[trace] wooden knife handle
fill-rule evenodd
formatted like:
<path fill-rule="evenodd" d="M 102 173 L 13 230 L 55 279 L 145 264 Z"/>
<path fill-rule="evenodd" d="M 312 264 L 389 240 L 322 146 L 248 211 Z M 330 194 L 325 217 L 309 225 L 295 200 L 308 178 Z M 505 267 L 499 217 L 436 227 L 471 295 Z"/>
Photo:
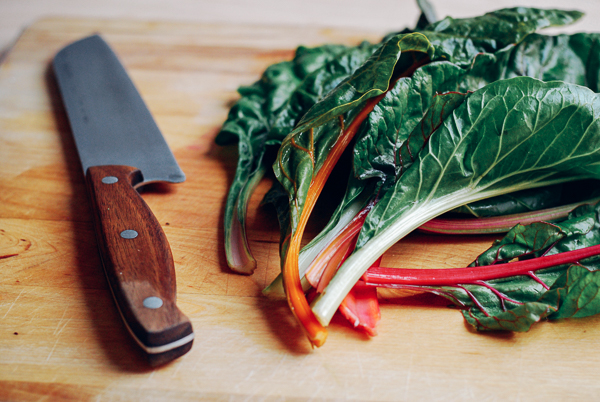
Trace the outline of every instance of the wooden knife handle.
<path fill-rule="evenodd" d="M 97 240 L 105 273 L 115 301 L 128 330 L 146 353 L 152 365 L 158 365 L 183 355 L 191 348 L 194 335 L 190 320 L 176 307 L 176 278 L 171 251 L 166 237 L 159 223 L 134 187 L 143 180 L 142 173 L 136 168 L 125 166 L 95 166 L 88 169 L 86 175 L 86 182 L 93 208 Z"/>

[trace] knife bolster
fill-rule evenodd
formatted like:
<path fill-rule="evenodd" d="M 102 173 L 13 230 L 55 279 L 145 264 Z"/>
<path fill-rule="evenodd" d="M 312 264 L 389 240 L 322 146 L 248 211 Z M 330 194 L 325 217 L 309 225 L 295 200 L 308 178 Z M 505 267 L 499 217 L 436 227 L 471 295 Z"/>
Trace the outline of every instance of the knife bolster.
<path fill-rule="evenodd" d="M 173 260 L 168 241 L 159 223 L 147 205 L 134 187 L 143 180 L 142 173 L 137 168 L 126 166 L 93 166 L 86 171 L 86 183 L 93 209 L 97 241 L 106 277 L 115 301 L 128 329 L 143 349 L 151 356 L 181 350 L 185 353 L 190 349 L 181 347 L 193 341 L 193 331 L 190 321 L 176 306 L 176 278 Z"/>

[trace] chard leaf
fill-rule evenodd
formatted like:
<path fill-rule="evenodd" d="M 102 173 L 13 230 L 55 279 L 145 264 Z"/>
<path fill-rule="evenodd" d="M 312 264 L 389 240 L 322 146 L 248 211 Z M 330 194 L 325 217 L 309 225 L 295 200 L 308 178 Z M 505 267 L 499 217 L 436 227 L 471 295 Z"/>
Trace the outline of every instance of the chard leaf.
<path fill-rule="evenodd" d="M 543 318 L 556 319 L 575 317 L 583 317 L 600 313 L 600 298 L 598 294 L 600 279 L 596 257 L 582 263 L 587 267 L 576 265 L 556 267 L 535 272 L 535 275 L 504 278 L 486 283 L 487 287 L 468 285 L 462 289 L 470 292 L 470 297 L 477 297 L 479 291 L 489 292 L 492 288 L 497 292 L 510 298 L 511 302 L 503 301 L 502 310 L 498 309 L 498 300 L 489 303 L 482 299 L 477 299 L 477 304 L 462 297 L 461 304 L 468 309 L 463 312 L 466 320 L 480 330 L 491 330 L 506 329 L 516 331 L 526 331 L 534 323 Z M 600 236 L 599 203 L 594 206 L 581 206 L 571 213 L 568 219 L 560 224 L 550 224 L 542 222 L 524 226 L 518 224 L 503 238 L 479 256 L 471 266 L 494 264 L 516 258 L 529 258 L 550 255 L 600 244 Z M 506 307 L 514 306 L 513 300 L 524 303 L 507 311 Z M 551 285 L 547 291 L 538 285 L 542 283 Z M 446 287 L 443 292 L 451 293 L 459 299 L 455 292 Z M 536 319 L 532 311 L 541 312 Z M 537 300 L 531 301 L 537 295 Z"/>
<path fill-rule="evenodd" d="M 304 114 L 316 103 L 324 97 L 341 82 L 357 70 L 373 53 L 381 45 L 365 42 L 355 47 L 350 47 L 339 53 L 333 58 L 305 77 L 301 84 L 296 87 L 287 100 L 277 112 L 270 130 L 267 144 L 274 145 L 279 145 L 283 139 L 291 132 Z"/>
<path fill-rule="evenodd" d="M 586 267 L 578 265 L 572 265 L 562 271 L 562 273 L 554 283 L 537 301 L 525 303 L 514 308 L 494 314 L 483 315 L 476 312 L 473 308 L 463 311 L 463 315 L 468 323 L 480 330 L 506 330 L 522 332 L 529 330 L 532 324 L 544 319 L 582 318 L 600 313 L 600 271 L 587 269 Z"/>
<path fill-rule="evenodd" d="M 594 287 L 595 275 L 586 276 L 590 271 L 596 269 L 595 264 L 587 260 L 588 269 L 576 266 L 559 266 L 538 271 L 528 276 L 517 276 L 493 280 L 480 284 L 464 284 L 460 288 L 442 287 L 434 291 L 454 301 L 464 309 L 463 314 L 467 322 L 481 330 L 498 330 L 527 331 L 532 324 L 543 318 L 559 319 L 574 316 L 573 306 L 582 303 L 580 294 L 589 281 L 588 291 Z M 600 244 L 600 224 L 598 212 L 600 204 L 593 206 L 586 205 L 578 208 L 572 212 L 567 220 L 558 224 L 539 222 L 528 225 L 516 225 L 506 236 L 480 255 L 470 266 L 485 266 L 507 262 L 514 259 L 529 259 L 569 251 Z M 600 308 L 590 306 L 591 310 L 596 309 L 593 314 L 600 312 Z M 572 285 L 581 278 L 586 277 L 576 286 Z"/>
<path fill-rule="evenodd" d="M 577 11 L 549 10 L 543 10 L 532 8 L 516 7 L 518 8 L 503 9 L 473 18 L 455 19 L 448 17 L 424 28 L 423 32 L 430 40 L 436 50 L 434 59 L 445 59 L 462 67 L 469 67 L 472 61 L 482 54 L 490 55 L 504 49 L 509 49 L 526 38 L 537 30 L 550 26 L 564 25 L 572 23 L 584 14 Z"/>
<path fill-rule="evenodd" d="M 448 93 L 435 96 L 435 92 L 442 92 L 453 84 L 445 85 L 448 81 L 453 81 L 457 74 L 461 73 L 454 68 L 442 68 L 451 65 L 445 64 L 432 66 L 428 65 L 416 71 L 413 77 L 400 79 L 396 84 L 375 107 L 361 128 L 354 149 L 354 174 L 362 180 L 376 178 L 388 186 L 394 183 L 401 173 L 412 162 L 411 155 L 416 155 L 429 136 L 441 123 L 464 99 L 464 95 L 459 93 Z M 445 70 L 447 80 L 435 85 L 433 81 L 440 69 Z M 412 138 L 409 142 L 411 146 L 401 149 L 413 131 Z"/>
<path fill-rule="evenodd" d="M 383 93 L 388 90 L 392 76 L 397 65 L 401 67 L 396 78 L 411 74 L 424 59 L 410 54 L 420 51 L 426 53 L 433 50 L 425 37 L 409 34 L 395 36 L 380 47 L 362 67 L 329 94 L 337 94 L 333 97 L 327 97 L 310 109 L 293 132 L 284 139 L 279 150 L 277 160 L 273 166 L 276 177 L 290 196 L 290 216 L 288 228 L 281 228 L 285 232 L 281 248 L 282 277 L 288 303 L 297 320 L 301 323 L 310 342 L 317 347 L 323 344 L 327 336 L 327 331 L 316 319 L 309 306 L 303 291 L 299 273 L 299 254 L 304 228 L 319 195 L 333 168 L 352 139 L 359 126 Z M 319 108 L 333 100 L 338 103 L 333 110 L 328 109 L 325 113 L 319 112 Z M 411 57 L 402 62 L 401 55 L 406 49 Z M 349 95 L 339 103 L 336 96 L 340 95 Z"/>
<path fill-rule="evenodd" d="M 467 100 L 432 136 L 425 149 L 418 156 L 418 167 L 411 166 L 396 185 L 392 194 L 386 196 L 387 206 L 382 200 L 373 210 L 359 238 L 359 248 L 386 227 L 387 222 L 414 208 L 412 204 L 418 201 L 432 202 L 436 198 L 460 192 L 500 193 L 515 187 L 539 187 L 544 182 L 561 182 L 580 177 L 591 176 L 598 162 L 597 135 L 598 125 L 597 118 L 599 103 L 597 96 L 587 89 L 557 82 L 545 83 L 525 77 L 495 82 L 472 94 Z M 409 188 L 404 184 L 412 181 L 421 185 Z M 477 198 L 485 198 L 483 194 Z"/>
<path fill-rule="evenodd" d="M 533 324 L 540 321 L 556 311 L 557 307 L 545 303 L 533 302 L 529 302 L 507 311 L 491 316 L 477 317 L 471 314 L 470 310 L 463 313 L 467 322 L 481 331 L 486 330 L 505 330 L 519 332 L 527 332 Z"/>
<path fill-rule="evenodd" d="M 354 74 L 344 81 L 326 97 L 310 109 L 293 132 L 284 139 L 278 153 L 278 158 L 273 167 L 276 176 L 290 196 L 291 227 L 289 233 L 293 233 L 303 208 L 305 198 L 312 180 L 316 173 L 321 167 L 342 131 L 360 112 L 364 100 L 384 93 L 388 89 L 391 77 L 403 51 L 414 52 L 420 51 L 426 54 L 432 51 L 431 45 L 422 34 L 402 34 L 394 37 L 381 46 Z"/>
<path fill-rule="evenodd" d="M 280 109 L 288 100 L 290 95 L 302 82 L 305 77 L 311 73 L 320 69 L 323 65 L 348 49 L 345 45 L 325 45 L 320 47 L 310 48 L 301 46 L 297 49 L 293 60 L 281 62 L 267 67 L 260 80 L 249 86 L 242 86 L 238 90 L 241 97 L 230 110 L 228 116 L 215 140 L 220 145 L 229 145 L 243 138 L 255 136 L 260 133 L 264 134 L 270 130 L 273 120 Z"/>
<path fill-rule="evenodd" d="M 590 177 L 598 177 L 597 165 L 600 160 L 600 125 L 598 121 L 600 102 L 597 95 L 586 88 L 557 82 L 545 83 L 525 76 L 493 83 L 471 94 L 433 134 L 414 162 L 371 211 L 358 238 L 357 251 L 347 259 L 329 285 L 325 293 L 315 300 L 313 311 L 322 323 L 327 323 L 350 288 L 373 262 L 389 247 L 421 224 L 442 213 L 466 203 L 519 190 Z"/>
<path fill-rule="evenodd" d="M 572 24 L 584 15 L 578 11 L 572 11 L 515 7 L 491 12 L 479 17 L 459 19 L 447 17 L 425 28 L 425 31 L 431 31 L 457 37 L 463 37 L 471 39 L 494 39 L 500 48 L 520 42 L 526 35 L 544 28 Z"/>
<path fill-rule="evenodd" d="M 548 296 L 541 299 L 545 301 L 548 297 L 559 301 L 559 306 L 558 310 L 552 313 L 548 318 L 553 319 L 586 317 L 600 313 L 600 271 L 591 271 L 583 266 L 573 265 L 554 284 L 548 292 Z"/>
<path fill-rule="evenodd" d="M 560 223 L 537 222 L 529 225 L 518 224 L 509 231 L 504 238 L 495 242 L 490 248 L 480 255 L 468 266 L 485 266 L 510 261 L 517 258 L 521 259 L 535 257 L 542 255 L 550 255 L 600 244 L 600 227 L 596 210 L 587 205 L 578 208 L 570 214 L 568 219 Z"/>
<path fill-rule="evenodd" d="M 571 35 L 548 36 L 536 34 L 529 35 L 516 46 L 503 49 L 495 54 L 482 54 L 475 59 L 472 68 L 460 81 L 458 91 L 474 90 L 497 80 L 521 76 L 529 76 L 545 81 L 558 80 L 586 86 L 596 92 L 598 91 L 598 77 L 600 73 L 600 36 L 595 33 L 580 33 Z M 526 190 L 512 194 L 479 201 L 457 209 L 452 212 L 469 213 L 479 217 L 485 217 L 520 213 L 542 209 L 576 201 L 574 200 L 563 201 L 556 194 L 560 186 L 550 188 Z"/>
<path fill-rule="evenodd" d="M 598 64 L 587 61 L 598 59 L 599 39 L 598 34 L 579 34 L 552 37 L 534 34 L 528 36 L 518 45 L 503 49 L 494 54 L 479 54 L 475 60 L 471 60 L 468 68 L 462 68 L 450 62 L 433 62 L 418 69 L 411 78 L 402 78 L 375 108 L 359 132 L 354 150 L 354 171 L 356 176 L 362 179 L 377 177 L 393 183 L 400 173 L 399 155 L 398 151 L 429 105 L 434 94 L 452 91 L 467 92 L 501 79 L 525 75 L 547 80 L 560 80 L 577 84 L 586 84 L 586 77 L 599 76 Z M 517 213 L 548 208 L 559 204 L 559 197 L 555 196 L 561 186 L 554 186 L 547 189 L 524 190 L 518 193 L 478 202 L 465 207 L 457 212 L 469 212 L 477 216 L 491 216 Z"/>
<path fill-rule="evenodd" d="M 599 35 L 595 33 L 581 33 L 570 35 L 547 36 L 538 34 L 530 34 L 521 42 L 515 46 L 510 46 L 493 53 L 482 53 L 475 58 L 469 73 L 459 87 L 461 91 L 477 89 L 497 80 L 521 76 L 528 76 L 545 81 L 559 80 L 571 83 L 587 86 L 596 93 L 598 88 L 599 57 Z"/>
<path fill-rule="evenodd" d="M 322 125 L 352 109 L 368 99 L 382 94 L 389 89 L 392 76 L 399 62 L 402 68 L 414 63 L 414 57 L 411 53 L 423 53 L 429 57 L 433 55 L 433 47 L 425 35 L 418 33 L 399 34 L 392 37 L 376 50 L 370 58 L 351 76 L 341 83 L 324 98 L 310 109 L 302 118 L 291 134 L 297 134 Z M 403 63 L 400 59 L 401 53 L 407 53 L 410 57 L 405 57 Z"/>
<path fill-rule="evenodd" d="M 225 247 L 228 264 L 235 271 L 247 274 L 252 273 L 257 264 L 249 251 L 245 234 L 245 223 L 247 204 L 251 194 L 265 173 L 268 163 L 263 163 L 265 152 L 265 142 L 270 131 L 277 112 L 285 105 L 290 95 L 311 72 L 318 70 L 348 48 L 342 45 L 327 45 L 315 48 L 298 47 L 293 60 L 283 62 L 270 66 L 263 74 L 262 79 L 250 86 L 242 87 L 238 90 L 241 97 L 231 109 L 227 119 L 215 140 L 220 145 L 227 145 L 238 141 L 238 161 L 236 171 L 229 191 L 225 208 L 224 221 Z"/>

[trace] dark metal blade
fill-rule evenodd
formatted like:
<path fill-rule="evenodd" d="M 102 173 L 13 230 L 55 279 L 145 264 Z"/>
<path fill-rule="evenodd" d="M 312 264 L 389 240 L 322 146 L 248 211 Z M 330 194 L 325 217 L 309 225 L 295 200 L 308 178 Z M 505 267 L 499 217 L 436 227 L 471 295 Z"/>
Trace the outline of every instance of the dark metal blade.
<path fill-rule="evenodd" d="M 184 181 L 185 177 L 141 97 L 115 54 L 103 39 L 95 35 L 73 43 L 60 51 L 54 58 L 53 67 L 69 119 L 84 172 L 91 166 L 112 165 L 125 165 L 140 169 L 145 183 L 157 181 L 178 182 Z"/>

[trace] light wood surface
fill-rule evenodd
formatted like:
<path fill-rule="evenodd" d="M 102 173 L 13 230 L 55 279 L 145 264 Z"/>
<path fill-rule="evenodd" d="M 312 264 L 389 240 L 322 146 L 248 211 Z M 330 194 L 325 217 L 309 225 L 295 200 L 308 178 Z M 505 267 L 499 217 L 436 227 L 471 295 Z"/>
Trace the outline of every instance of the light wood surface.
<path fill-rule="evenodd" d="M 272 400 L 277 399 L 444 400 L 598 400 L 600 359 L 600 317 L 539 324 L 525 334 L 500 333 L 478 334 L 467 328 L 459 311 L 447 308 L 447 302 L 434 296 L 381 293 L 382 317 L 378 337 L 370 338 L 355 331 L 339 317 L 333 319 L 328 340 L 322 348 L 312 350 L 284 303 L 268 301 L 259 293 L 278 273 L 278 230 L 273 211 L 257 206 L 271 183 L 266 179 L 252 199 L 248 221 L 250 244 L 259 263 L 254 276 L 239 276 L 229 272 L 224 261 L 221 224 L 224 198 L 235 167 L 236 147 L 220 148 L 213 141 L 241 84 L 251 84 L 268 64 L 290 58 L 297 44 L 315 45 L 327 42 L 357 43 L 364 39 L 377 40 L 382 32 L 365 33 L 353 30 L 253 25 L 162 23 L 57 18 L 40 20 L 25 31 L 0 68 L 0 400 Z M 65 44 L 98 31 L 114 49 L 139 89 L 188 179 L 184 184 L 148 186 L 143 196 L 162 226 L 172 248 L 177 276 L 178 306 L 191 320 L 197 337 L 189 354 L 168 365 L 153 370 L 147 365 L 122 324 L 103 275 L 93 231 L 92 215 L 85 191 L 85 183 L 68 126 L 49 67 L 52 56 Z M 384 265 L 429 268 L 465 266 L 494 239 L 489 237 L 456 237 L 411 235 L 386 253 Z M 321 205 L 307 231 L 313 234 L 323 225 L 331 206 Z"/>

